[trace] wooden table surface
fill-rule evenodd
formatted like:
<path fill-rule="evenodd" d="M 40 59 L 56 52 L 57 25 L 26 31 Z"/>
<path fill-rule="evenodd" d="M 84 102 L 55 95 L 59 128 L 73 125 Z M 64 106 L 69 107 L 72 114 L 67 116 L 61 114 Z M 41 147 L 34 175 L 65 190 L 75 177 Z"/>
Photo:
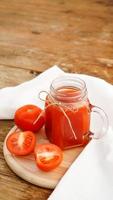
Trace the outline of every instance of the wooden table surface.
<path fill-rule="evenodd" d="M 8 86 L 13 86 L 31 79 L 48 68 L 55 64 L 59 65 L 64 71 L 83 73 L 103 78 L 107 81 L 113 84 L 113 0 L 10 0 L 0 0 L 0 88 Z M 10 170 L 5 162 L 2 151 L 4 138 L 13 125 L 13 121 L 1 121 L 0 124 L 0 200 L 46 200 L 52 191 L 37 187 L 26 182 L 18 177 Z"/>

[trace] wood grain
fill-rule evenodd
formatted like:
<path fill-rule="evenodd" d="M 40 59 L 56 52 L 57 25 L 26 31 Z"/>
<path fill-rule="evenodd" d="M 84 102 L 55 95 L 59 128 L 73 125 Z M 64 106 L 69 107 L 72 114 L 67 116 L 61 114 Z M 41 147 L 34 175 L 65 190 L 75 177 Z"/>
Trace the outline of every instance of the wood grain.
<path fill-rule="evenodd" d="M 24 82 L 25 81 L 31 80 L 33 78 L 37 75 L 38 75 L 38 72 L 36 72 L 32 70 L 28 70 L 20 68 L 16 68 L 16 70 L 14 67 L 5 65 L 0 65 L 0 77 L 1 75 L 0 82 L 0 88 L 6 87 L 15 86 Z"/>
<path fill-rule="evenodd" d="M 11 2 L 8 0 L 2 1 L 0 3 L 0 44 L 2 52 L 1 51 L 0 60 L 1 64 L 5 64 L 15 66 L 42 71 L 54 64 L 59 64 L 60 66 L 65 68 L 69 71 L 78 71 L 82 72 L 83 68 L 85 73 L 95 74 L 97 75 L 99 71 L 107 70 L 107 67 L 112 68 L 113 66 L 113 6 L 110 0 L 94 1 L 96 0 L 84 0 L 86 1 L 79 0 L 73 1 L 75 0 L 65 1 L 59 0 L 53 1 L 49 0 L 27 1 L 20 1 L 12 0 Z M 109 79 L 109 71 L 103 72 L 102 77 Z M 93 68 L 93 69 L 88 72 L 89 68 Z"/>
<path fill-rule="evenodd" d="M 64 71 L 83 73 L 103 78 L 104 79 L 113 84 L 113 0 L 43 0 L 1 0 L 0 3 L 0 78 L 0 88 L 7 86 L 13 86 L 33 78 L 38 74 L 51 66 L 55 64 L 59 65 Z M 5 163 L 2 152 L 3 142 L 6 135 L 13 124 L 13 122 L 7 121 L 0 121 L 0 177 L 1 186 L 0 189 L 0 199 L 3 200 L 27 200 L 33 199 L 46 200 L 51 192 L 52 191 L 36 187 L 22 180 L 12 173 Z"/>

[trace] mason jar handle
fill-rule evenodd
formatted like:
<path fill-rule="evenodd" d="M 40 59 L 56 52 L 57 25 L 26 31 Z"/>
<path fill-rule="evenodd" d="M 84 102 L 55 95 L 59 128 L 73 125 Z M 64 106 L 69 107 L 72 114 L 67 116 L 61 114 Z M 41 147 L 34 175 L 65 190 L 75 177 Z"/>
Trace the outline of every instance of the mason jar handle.
<path fill-rule="evenodd" d="M 100 130 L 98 130 L 100 131 L 90 135 L 91 138 L 98 139 L 102 137 L 107 133 L 108 127 L 108 119 L 107 115 L 104 111 L 104 110 L 99 107 L 91 105 L 91 112 L 94 113 L 98 114 L 102 121 L 102 126 Z"/>

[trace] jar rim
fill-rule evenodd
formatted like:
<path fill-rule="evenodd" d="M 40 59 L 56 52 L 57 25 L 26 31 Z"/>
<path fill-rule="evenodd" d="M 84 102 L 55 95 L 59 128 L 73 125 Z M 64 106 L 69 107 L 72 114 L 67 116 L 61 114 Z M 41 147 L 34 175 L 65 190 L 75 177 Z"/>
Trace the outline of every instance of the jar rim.
<path fill-rule="evenodd" d="M 50 90 L 51 94 L 54 98 L 57 97 L 59 98 L 57 99 L 64 98 L 72 100 L 79 99 L 83 100 L 86 96 L 87 94 L 87 90 L 85 81 L 80 78 L 76 77 L 76 76 L 74 73 L 73 75 L 71 74 L 66 75 L 68 74 L 64 75 L 58 77 L 53 80 L 50 86 Z M 62 91 L 58 89 L 61 88 L 63 89 L 65 87 L 77 88 L 80 90 L 73 90 L 71 94 L 72 95 L 66 95 L 66 93 L 62 92 L 60 92 Z"/>

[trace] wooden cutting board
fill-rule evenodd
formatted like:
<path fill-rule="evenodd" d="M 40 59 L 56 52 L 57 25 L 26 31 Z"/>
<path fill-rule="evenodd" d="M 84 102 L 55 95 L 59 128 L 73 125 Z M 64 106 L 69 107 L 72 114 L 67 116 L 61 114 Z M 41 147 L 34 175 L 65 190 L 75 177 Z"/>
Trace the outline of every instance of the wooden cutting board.
<path fill-rule="evenodd" d="M 53 189 L 54 188 L 65 173 L 72 163 L 77 157 L 79 155 L 83 148 L 82 147 L 74 148 L 70 150 L 65 150 L 64 153 L 64 157 L 62 163 L 55 169 L 50 172 L 44 172 L 42 171 L 36 166 L 34 156 L 33 154 L 28 156 L 18 157 L 11 154 L 8 150 L 6 146 L 6 140 L 9 134 L 10 135 L 12 132 L 20 130 L 15 126 L 10 130 L 10 131 L 7 136 L 4 143 L 3 150 L 5 159 L 8 165 L 12 170 L 15 173 L 20 177 L 29 182 L 38 186 L 49 188 Z M 37 142 L 40 143 L 45 143 L 49 142 L 46 137 L 44 131 L 44 129 L 42 129 L 37 135 Z"/>

